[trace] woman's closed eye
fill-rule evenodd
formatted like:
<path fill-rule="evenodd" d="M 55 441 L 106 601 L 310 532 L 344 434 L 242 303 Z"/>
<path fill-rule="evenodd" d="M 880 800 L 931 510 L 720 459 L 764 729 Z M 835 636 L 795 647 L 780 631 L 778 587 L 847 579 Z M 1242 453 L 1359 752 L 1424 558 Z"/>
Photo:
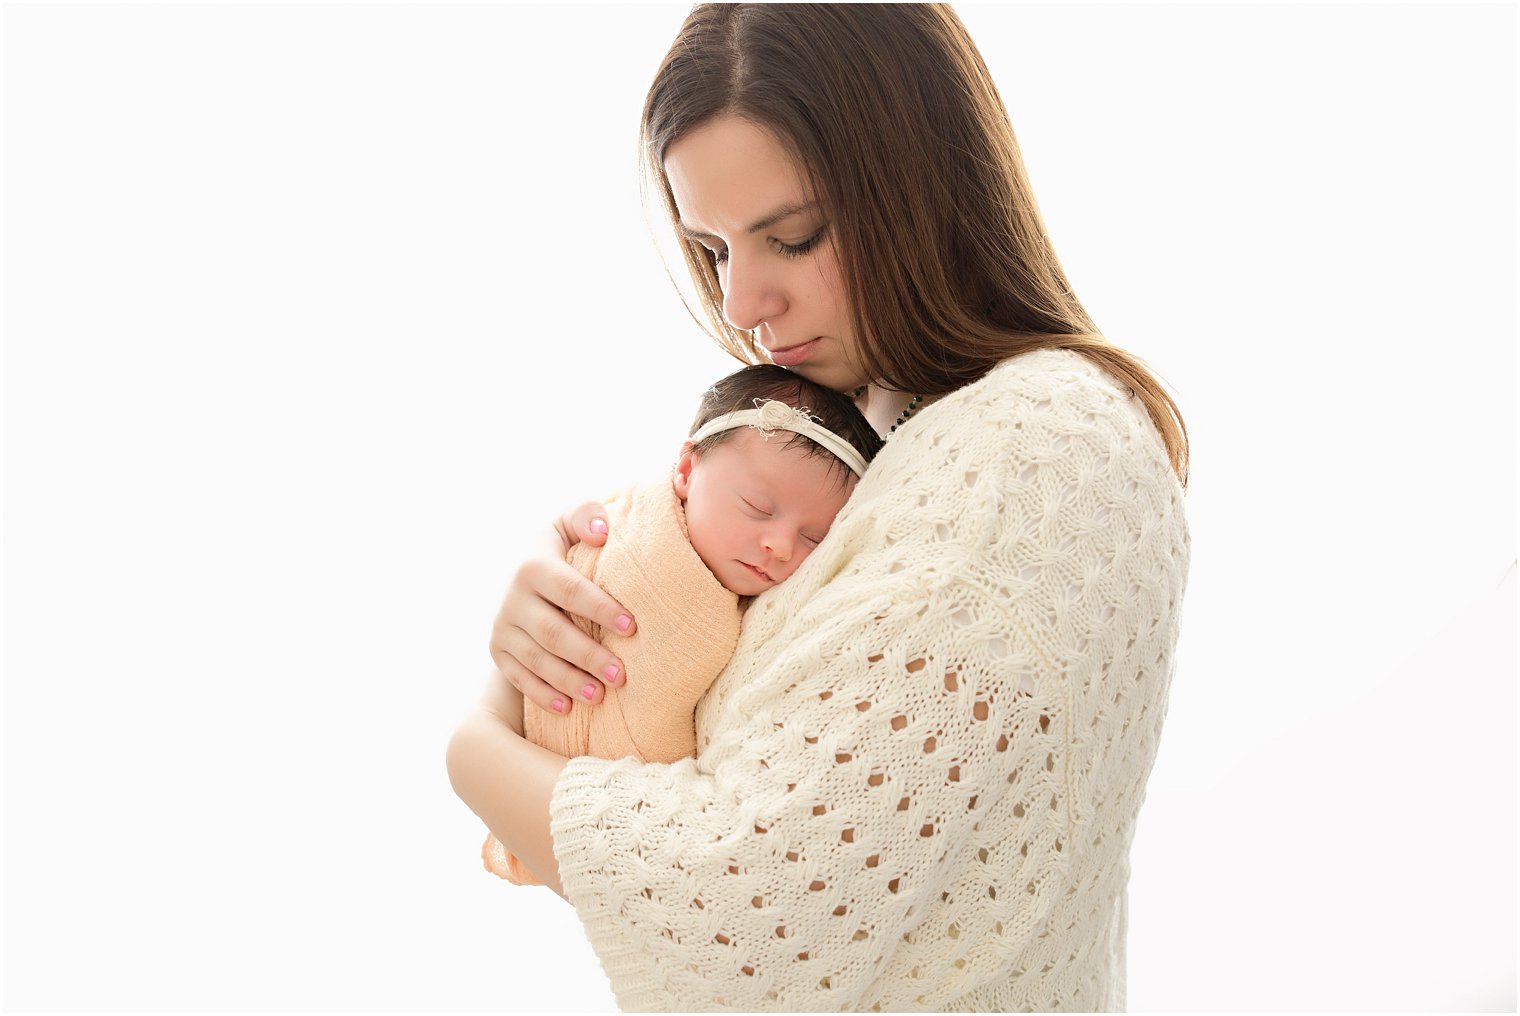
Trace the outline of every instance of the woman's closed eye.
<path fill-rule="evenodd" d="M 786 258 L 799 258 L 813 251 L 827 233 L 828 227 L 824 226 L 807 238 L 795 243 L 789 243 L 778 238 L 770 238 L 768 242 L 776 253 Z M 726 246 L 716 249 L 703 244 L 709 258 L 715 268 L 726 263 L 729 257 L 729 251 Z"/>
<path fill-rule="evenodd" d="M 771 240 L 777 253 L 785 257 L 792 258 L 802 257 L 812 251 L 824 236 L 828 227 L 824 226 L 809 237 L 795 244 L 790 244 L 778 239 Z"/>

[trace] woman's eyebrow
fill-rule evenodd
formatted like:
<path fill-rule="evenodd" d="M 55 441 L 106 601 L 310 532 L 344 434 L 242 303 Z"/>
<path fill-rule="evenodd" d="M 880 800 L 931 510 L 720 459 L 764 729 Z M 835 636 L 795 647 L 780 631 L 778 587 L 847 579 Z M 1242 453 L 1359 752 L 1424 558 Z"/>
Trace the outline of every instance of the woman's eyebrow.
<path fill-rule="evenodd" d="M 812 202 L 787 204 L 777 209 L 749 226 L 746 231 L 749 235 L 763 231 L 778 222 L 791 216 L 814 209 L 818 203 Z M 715 240 L 720 239 L 712 234 L 692 229 L 682 221 L 678 221 L 678 228 L 685 237 L 698 240 Z"/>

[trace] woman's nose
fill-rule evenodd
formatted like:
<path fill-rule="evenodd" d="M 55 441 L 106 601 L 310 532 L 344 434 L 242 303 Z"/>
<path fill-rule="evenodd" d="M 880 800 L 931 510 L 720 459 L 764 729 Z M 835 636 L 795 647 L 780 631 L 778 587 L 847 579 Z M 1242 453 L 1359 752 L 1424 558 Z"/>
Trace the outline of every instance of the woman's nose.
<path fill-rule="evenodd" d="M 778 280 L 750 255 L 731 254 L 723 281 L 723 312 L 727 321 L 737 329 L 747 332 L 756 328 L 763 322 L 779 316 L 786 308 L 785 298 L 778 284 Z"/>

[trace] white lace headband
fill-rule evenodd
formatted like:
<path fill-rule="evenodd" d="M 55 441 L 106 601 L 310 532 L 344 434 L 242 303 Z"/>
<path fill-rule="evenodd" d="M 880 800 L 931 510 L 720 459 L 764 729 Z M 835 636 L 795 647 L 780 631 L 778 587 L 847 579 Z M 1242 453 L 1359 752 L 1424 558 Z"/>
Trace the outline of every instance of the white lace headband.
<path fill-rule="evenodd" d="M 807 408 L 796 409 L 779 400 L 768 400 L 756 397 L 753 401 L 755 408 L 727 413 L 710 420 L 690 436 L 689 440 L 696 443 L 714 434 L 748 425 L 758 430 L 768 439 L 778 430 L 793 432 L 809 438 L 832 453 L 858 476 L 863 476 L 867 464 L 860 453 L 835 433 L 823 427 L 819 419 L 812 416 Z"/>

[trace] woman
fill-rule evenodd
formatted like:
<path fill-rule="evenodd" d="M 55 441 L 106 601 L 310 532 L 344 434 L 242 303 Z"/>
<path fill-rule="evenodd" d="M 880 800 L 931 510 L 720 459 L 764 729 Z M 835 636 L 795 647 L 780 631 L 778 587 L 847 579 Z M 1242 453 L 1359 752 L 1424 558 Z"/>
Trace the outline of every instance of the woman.
<path fill-rule="evenodd" d="M 519 737 L 521 697 L 594 709 L 621 662 L 577 631 L 561 610 L 632 633 L 637 619 L 550 554 L 521 566 L 497 620 L 492 651 L 500 670 L 449 746 L 455 789 L 504 843 L 577 907 L 622 1007 L 634 1009 L 1122 1009 L 1127 856 L 1165 709 L 1189 550 L 1182 506 L 1187 440 L 1176 406 L 1142 364 L 1099 335 L 1069 287 L 1043 228 L 1000 97 L 960 21 L 943 5 L 736 5 L 694 8 L 656 76 L 643 112 L 645 148 L 706 311 L 724 345 L 740 359 L 777 362 L 838 391 L 851 392 L 887 442 L 821 544 L 788 582 L 753 602 L 735 656 L 697 710 L 698 757 L 667 766 L 554 756 Z M 587 542 L 605 539 L 605 524 L 591 505 L 564 523 Z"/>

